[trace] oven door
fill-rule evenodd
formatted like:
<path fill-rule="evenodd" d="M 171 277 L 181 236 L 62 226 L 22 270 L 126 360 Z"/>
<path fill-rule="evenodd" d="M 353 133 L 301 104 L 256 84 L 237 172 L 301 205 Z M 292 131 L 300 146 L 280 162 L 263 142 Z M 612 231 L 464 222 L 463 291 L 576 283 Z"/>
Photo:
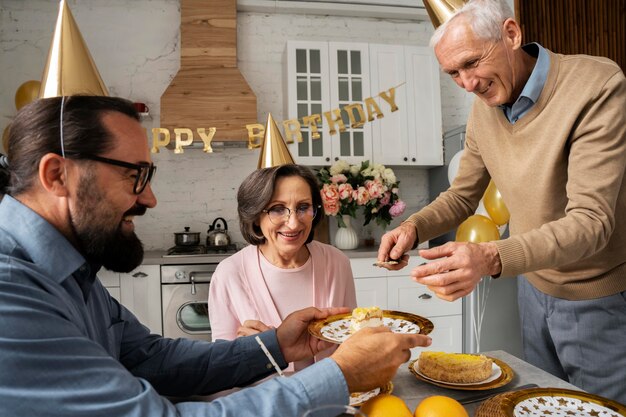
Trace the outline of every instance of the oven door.
<path fill-rule="evenodd" d="M 182 337 L 207 341 L 211 341 L 211 331 L 208 312 L 208 301 L 209 283 L 195 283 L 195 294 L 192 294 L 192 284 L 168 284 L 162 285 L 163 332 L 163 336 L 173 338 L 177 338 Z"/>

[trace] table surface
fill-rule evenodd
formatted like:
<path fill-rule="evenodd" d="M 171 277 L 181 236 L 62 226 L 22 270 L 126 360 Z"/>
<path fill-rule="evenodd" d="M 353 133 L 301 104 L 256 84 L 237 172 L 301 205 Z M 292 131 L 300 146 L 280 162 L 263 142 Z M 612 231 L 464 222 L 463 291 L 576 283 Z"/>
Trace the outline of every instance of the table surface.
<path fill-rule="evenodd" d="M 443 395 L 458 399 L 464 398 L 471 394 L 488 393 L 490 390 L 480 391 L 454 390 L 436 386 L 417 379 L 408 369 L 408 364 L 403 364 L 399 369 L 393 381 L 394 386 L 392 394 L 402 398 L 413 412 L 422 399 L 435 395 Z M 580 389 L 520 359 L 504 351 L 496 351 L 480 352 L 487 356 L 499 359 L 511 367 L 514 373 L 513 380 L 504 387 L 510 389 L 526 384 L 533 383 L 543 388 L 560 388 L 576 390 Z M 477 402 L 464 405 L 469 415 L 473 416 L 481 402 Z M 494 390 L 497 394 L 502 391 Z"/>

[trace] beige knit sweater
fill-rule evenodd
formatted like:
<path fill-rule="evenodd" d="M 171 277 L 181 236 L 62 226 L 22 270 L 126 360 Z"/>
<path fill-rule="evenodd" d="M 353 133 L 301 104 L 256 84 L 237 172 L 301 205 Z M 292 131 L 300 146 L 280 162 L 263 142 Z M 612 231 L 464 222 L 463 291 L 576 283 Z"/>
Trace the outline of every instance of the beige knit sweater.
<path fill-rule="evenodd" d="M 432 203 L 407 219 L 416 225 L 420 243 L 453 229 L 474 212 L 491 177 L 511 214 L 509 226 L 511 237 L 496 242 L 502 264 L 502 277 L 524 274 L 537 289 L 552 296 L 573 300 L 597 298 L 626 290 L 626 184 L 624 176 L 626 163 L 626 78 L 616 63 L 604 58 L 579 55 L 558 55 L 550 52 L 550 69 L 544 88 L 535 106 L 515 124 L 510 124 L 501 109 L 488 107 L 480 100 L 475 100 L 468 120 L 465 149 L 454 184 Z"/>

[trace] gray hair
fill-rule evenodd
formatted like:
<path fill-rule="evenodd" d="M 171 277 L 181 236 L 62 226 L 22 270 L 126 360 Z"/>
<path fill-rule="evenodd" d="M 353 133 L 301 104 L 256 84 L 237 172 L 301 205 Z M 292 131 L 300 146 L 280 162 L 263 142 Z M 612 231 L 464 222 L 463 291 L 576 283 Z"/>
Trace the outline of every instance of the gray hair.
<path fill-rule="evenodd" d="M 468 21 L 474 33 L 479 39 L 496 42 L 502 40 L 502 25 L 507 18 L 514 18 L 513 12 L 505 0 L 470 0 L 449 19 L 436 29 L 430 40 L 430 46 L 435 47 L 439 42 L 446 32 L 451 23 L 458 18 L 462 17 Z"/>

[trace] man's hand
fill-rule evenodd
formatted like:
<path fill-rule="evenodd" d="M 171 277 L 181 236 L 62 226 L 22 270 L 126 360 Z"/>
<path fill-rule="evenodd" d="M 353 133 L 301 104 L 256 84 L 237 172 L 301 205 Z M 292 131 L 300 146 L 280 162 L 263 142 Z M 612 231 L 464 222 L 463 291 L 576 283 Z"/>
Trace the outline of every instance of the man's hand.
<path fill-rule="evenodd" d="M 350 392 L 367 391 L 383 385 L 392 380 L 396 373 L 399 366 L 410 359 L 410 348 L 418 346 L 428 346 L 432 343 L 429 336 L 414 334 L 401 334 L 393 333 L 385 325 L 374 328 L 366 328 L 357 332 L 341 344 L 331 357 L 338 364 L 344 375 Z"/>
<path fill-rule="evenodd" d="M 336 345 L 319 339 L 309 335 L 308 326 L 311 321 L 325 318 L 332 315 L 347 313 L 351 310 L 344 307 L 319 309 L 310 307 L 290 314 L 285 319 L 277 329 L 276 334 L 279 345 L 284 358 L 288 362 L 292 362 L 312 357 L 321 351 L 329 348 Z"/>
<path fill-rule="evenodd" d="M 417 239 L 417 231 L 415 226 L 408 222 L 406 222 L 386 233 L 382 236 L 381 243 L 378 252 L 377 261 L 384 262 L 391 259 L 400 261 L 397 265 L 381 264 L 381 266 L 391 270 L 398 270 L 405 266 L 408 262 L 408 255 L 404 254 L 410 250 Z"/>
<path fill-rule="evenodd" d="M 237 329 L 237 337 L 248 336 L 260 333 L 272 329 L 272 328 L 266 325 L 262 322 L 258 320 L 247 320 Z"/>
<path fill-rule="evenodd" d="M 492 242 L 478 243 L 449 242 L 441 246 L 419 251 L 419 255 L 427 259 L 436 259 L 431 262 L 418 266 L 411 271 L 411 275 L 414 281 L 427 286 L 431 290 L 440 298 L 449 301 L 453 301 L 472 292 L 483 276 L 498 276 L 501 271 L 501 264 L 496 245 Z"/>

